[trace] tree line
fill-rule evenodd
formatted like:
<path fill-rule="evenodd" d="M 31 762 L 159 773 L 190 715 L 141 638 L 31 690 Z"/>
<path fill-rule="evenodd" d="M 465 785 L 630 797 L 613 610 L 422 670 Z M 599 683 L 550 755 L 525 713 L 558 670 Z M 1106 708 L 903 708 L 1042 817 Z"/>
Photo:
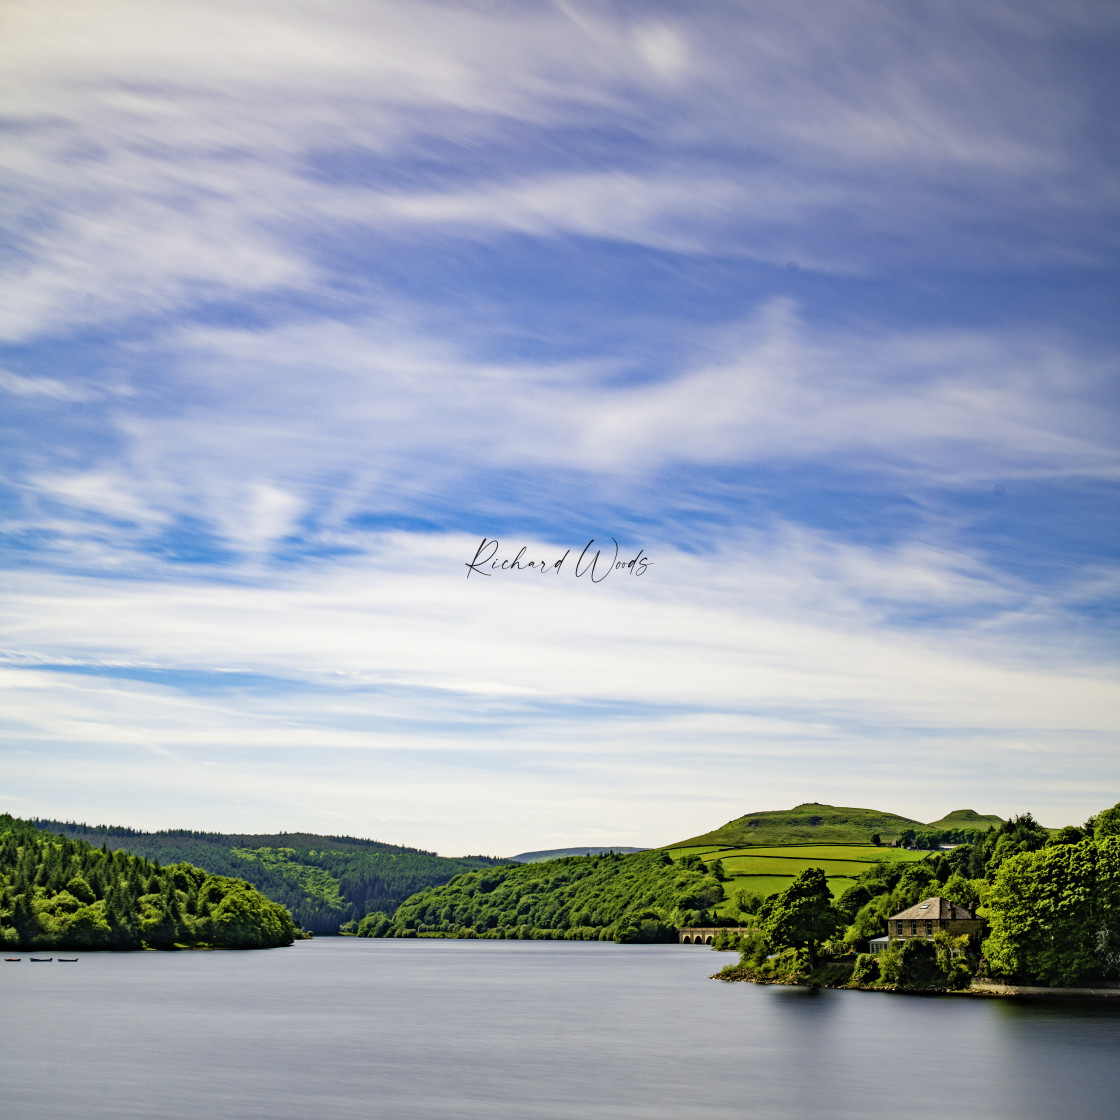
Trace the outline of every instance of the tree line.
<path fill-rule="evenodd" d="M 724 896 L 722 884 L 696 856 L 674 863 L 668 853 L 653 851 L 624 855 L 617 853 L 568 857 L 540 863 L 507 865 L 461 874 L 444 885 L 423 890 L 400 905 L 394 915 L 371 913 L 358 924 L 359 937 L 409 937 L 426 936 L 534 939 L 613 940 L 619 942 L 676 941 L 676 926 L 701 923 Z"/>
<path fill-rule="evenodd" d="M 186 862 L 214 874 L 246 880 L 265 896 L 285 907 L 305 931 L 324 936 L 350 929 L 366 914 L 375 911 L 393 914 L 400 903 L 421 889 L 446 882 L 461 872 L 505 862 L 488 856 L 442 857 L 424 850 L 351 837 L 293 833 L 242 835 L 173 830 L 146 833 L 122 827 L 39 820 L 34 826 L 168 864 Z"/>
<path fill-rule="evenodd" d="M 747 933 L 717 937 L 716 947 L 740 947 L 741 963 L 723 972 L 729 978 L 795 982 L 815 978 L 820 982 L 846 980 L 861 987 L 964 988 L 978 972 L 1017 984 L 1076 987 L 1120 978 L 1120 808 L 1120 804 L 1091 818 L 1081 827 L 1066 827 L 1054 837 L 1028 813 L 1009 820 L 971 844 L 912 863 L 878 863 L 834 902 L 822 873 L 813 868 L 802 873 L 787 890 L 758 901 Z M 913 938 L 893 942 L 889 953 L 866 954 L 869 939 L 884 934 L 889 916 L 931 896 L 940 896 L 988 919 L 988 933 L 957 936 L 942 931 L 931 939 Z"/>
<path fill-rule="evenodd" d="M 31 824 L 4 814 L 0 815 L 0 942 L 8 949 L 81 949 L 266 948 L 292 944 L 298 931 L 288 910 L 267 898 L 242 879 L 216 875 L 182 862 L 168 866 L 120 850 L 110 851 L 70 837 L 41 832 Z"/>

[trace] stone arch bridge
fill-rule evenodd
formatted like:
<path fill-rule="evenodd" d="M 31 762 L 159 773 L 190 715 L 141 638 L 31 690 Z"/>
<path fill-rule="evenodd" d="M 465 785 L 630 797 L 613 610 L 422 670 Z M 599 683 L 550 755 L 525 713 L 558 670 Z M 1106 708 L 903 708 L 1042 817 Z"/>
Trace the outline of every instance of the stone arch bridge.
<path fill-rule="evenodd" d="M 719 926 L 715 927 L 678 927 L 678 944 L 711 944 L 715 935 L 721 931 L 738 934 L 747 932 L 750 927 L 733 927 Z"/>

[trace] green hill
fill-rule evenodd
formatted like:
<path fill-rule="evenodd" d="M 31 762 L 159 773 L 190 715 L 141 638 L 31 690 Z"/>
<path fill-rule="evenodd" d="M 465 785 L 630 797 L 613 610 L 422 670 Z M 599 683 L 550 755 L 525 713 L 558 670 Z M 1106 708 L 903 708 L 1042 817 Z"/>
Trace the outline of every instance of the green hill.
<path fill-rule="evenodd" d="M 0 814 L 0 941 L 7 949 L 62 950 L 88 949 L 265 948 L 291 944 L 297 935 L 290 913 L 239 879 L 212 874 L 184 863 L 167 866 L 119 850 L 114 852 L 75 839 L 38 830 L 29 823 Z"/>
<path fill-rule="evenodd" d="M 426 887 L 441 884 L 464 872 L 505 862 L 489 856 L 442 857 L 432 852 L 353 837 L 294 833 L 247 835 L 174 830 L 145 832 L 123 827 L 42 820 L 31 821 L 34 827 L 165 863 L 186 862 L 215 874 L 246 880 L 269 899 L 286 907 L 303 929 L 318 935 L 338 933 L 340 926 L 376 911 L 392 914 L 403 900 Z"/>
<path fill-rule="evenodd" d="M 1004 823 L 1003 818 L 993 814 L 982 815 L 971 809 L 961 809 L 949 813 L 937 821 L 931 822 L 926 826 L 931 829 L 946 830 L 957 828 L 969 828 L 998 827 Z"/>
<path fill-rule="evenodd" d="M 382 937 L 442 936 L 471 938 L 666 941 L 676 940 L 676 926 L 698 923 L 724 898 L 722 886 L 699 860 L 684 858 L 675 862 L 662 851 L 648 851 L 625 855 L 611 853 L 509 865 L 463 874 L 447 884 L 422 891 L 403 903 L 393 917 L 371 914 L 359 924 L 359 936 Z"/>
<path fill-rule="evenodd" d="M 928 827 L 921 822 L 890 813 L 867 809 L 831 806 L 818 803 L 804 803 L 790 810 L 766 811 L 747 814 L 710 832 L 666 845 L 669 849 L 689 846 L 724 845 L 737 848 L 757 846 L 774 847 L 831 844 L 869 844 L 873 834 L 878 834 L 885 845 L 908 829 L 923 829 Z"/>

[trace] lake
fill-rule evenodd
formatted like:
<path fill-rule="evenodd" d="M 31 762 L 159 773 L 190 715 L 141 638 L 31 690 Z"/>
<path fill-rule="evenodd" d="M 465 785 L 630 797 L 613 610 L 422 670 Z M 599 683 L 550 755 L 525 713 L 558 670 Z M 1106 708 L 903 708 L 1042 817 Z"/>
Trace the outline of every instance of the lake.
<path fill-rule="evenodd" d="M 0 964 L 0 1114 L 7 1120 L 89 1120 L 95 1118 L 290 1120 L 335 1116 L 413 1120 L 493 1118 L 583 1120 L 878 1118 L 918 1111 L 1012 1120 L 1116 1115 L 1120 1096 L 1120 1000 L 1115 1004 L 909 996 L 726 984 L 706 978 L 735 956 L 689 946 L 621 946 L 607 943 L 332 939 L 272 951 L 84 954 L 73 964 Z"/>

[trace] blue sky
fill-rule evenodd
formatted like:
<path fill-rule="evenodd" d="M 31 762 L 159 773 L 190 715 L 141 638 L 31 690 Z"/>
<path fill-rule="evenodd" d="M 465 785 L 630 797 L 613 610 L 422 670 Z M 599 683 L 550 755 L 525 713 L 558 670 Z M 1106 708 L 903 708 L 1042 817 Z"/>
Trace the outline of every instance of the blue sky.
<path fill-rule="evenodd" d="M 353 2 L 43 1 L 10 9 L 0 55 L 4 228 L 0 261 L 0 689 L 0 810 L 153 827 L 344 832 L 453 852 L 676 841 L 745 812 L 809 800 L 883 808 L 929 821 L 962 806 L 1068 824 L 1120 799 L 1117 612 L 1118 340 L 1117 7 L 1108 3 L 838 3 Z M 568 562 L 559 571 L 465 576 L 482 538 L 500 540 L 499 557 Z M 592 583 L 574 564 L 590 539 L 651 563 Z"/>

